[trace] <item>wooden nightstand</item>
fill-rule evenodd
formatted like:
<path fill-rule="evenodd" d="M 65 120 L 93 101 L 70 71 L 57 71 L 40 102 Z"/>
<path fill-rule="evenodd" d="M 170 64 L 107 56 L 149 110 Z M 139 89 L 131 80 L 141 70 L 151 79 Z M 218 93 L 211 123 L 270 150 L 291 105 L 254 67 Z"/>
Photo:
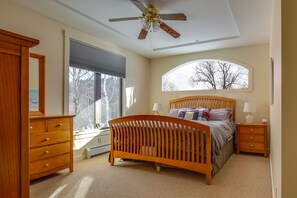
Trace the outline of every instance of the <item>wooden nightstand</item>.
<path fill-rule="evenodd" d="M 237 154 L 239 154 L 242 150 L 242 152 L 261 153 L 263 153 L 265 157 L 268 157 L 267 145 L 267 134 L 268 124 L 264 124 L 260 123 L 259 124 L 255 123 L 250 124 L 244 123 L 237 123 Z"/>

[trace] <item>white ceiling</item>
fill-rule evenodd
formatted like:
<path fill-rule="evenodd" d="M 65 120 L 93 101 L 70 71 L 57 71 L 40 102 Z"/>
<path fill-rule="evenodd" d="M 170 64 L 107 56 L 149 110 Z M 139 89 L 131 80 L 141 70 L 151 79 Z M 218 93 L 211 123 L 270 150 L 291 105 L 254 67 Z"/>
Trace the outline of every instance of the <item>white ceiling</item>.
<path fill-rule="evenodd" d="M 137 20 L 133 21 L 109 22 L 109 18 L 133 17 L 141 16 L 141 11 L 133 4 L 128 0 L 38 0 L 10 0 L 16 3 L 40 13 L 66 24 L 90 33 L 100 38 L 150 58 L 189 53 L 217 49 L 258 44 L 269 43 L 270 29 L 271 0 L 168 0 L 139 0 L 145 5 L 150 2 L 158 9 L 161 14 L 174 13 L 184 13 L 187 17 L 187 21 L 163 21 L 182 35 L 176 39 L 162 30 L 155 32 L 149 32 L 145 40 L 136 39 L 141 29 L 141 22 Z"/>

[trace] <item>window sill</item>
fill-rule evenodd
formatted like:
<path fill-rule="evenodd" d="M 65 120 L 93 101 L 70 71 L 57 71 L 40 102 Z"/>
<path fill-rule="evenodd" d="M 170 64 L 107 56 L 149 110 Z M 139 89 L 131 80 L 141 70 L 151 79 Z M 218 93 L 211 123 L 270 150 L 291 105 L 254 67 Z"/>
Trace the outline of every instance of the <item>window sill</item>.
<path fill-rule="evenodd" d="M 80 131 L 74 132 L 74 140 L 78 140 L 83 139 L 91 138 L 95 137 L 99 135 L 108 135 L 110 132 L 109 128 L 104 128 L 106 129 L 93 129 L 82 131 Z"/>

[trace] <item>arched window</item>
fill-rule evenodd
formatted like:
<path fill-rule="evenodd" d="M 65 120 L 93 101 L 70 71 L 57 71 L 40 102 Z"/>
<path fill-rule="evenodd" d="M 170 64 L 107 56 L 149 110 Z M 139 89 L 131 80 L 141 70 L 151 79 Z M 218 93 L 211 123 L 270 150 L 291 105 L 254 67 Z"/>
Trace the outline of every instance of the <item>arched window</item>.
<path fill-rule="evenodd" d="M 249 74 L 249 69 L 234 63 L 222 60 L 214 59 L 202 59 L 200 60 L 192 61 L 181 65 L 174 68 L 162 76 L 162 92 L 171 91 L 179 91 L 202 90 L 210 90 L 233 89 L 250 89 Z"/>

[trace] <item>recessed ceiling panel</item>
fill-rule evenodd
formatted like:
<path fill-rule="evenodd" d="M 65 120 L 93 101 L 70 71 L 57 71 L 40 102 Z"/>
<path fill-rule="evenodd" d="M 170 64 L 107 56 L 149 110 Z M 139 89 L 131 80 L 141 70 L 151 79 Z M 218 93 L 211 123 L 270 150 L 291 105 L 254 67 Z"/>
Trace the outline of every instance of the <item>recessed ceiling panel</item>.
<path fill-rule="evenodd" d="M 175 39 L 162 30 L 155 32 L 149 32 L 146 40 L 138 40 L 137 37 L 142 27 L 141 20 L 134 20 L 115 22 L 109 22 L 109 18 L 134 17 L 139 17 L 143 14 L 135 5 L 128 0 L 83 0 L 59 0 L 59 2 L 67 5 L 73 9 L 88 16 L 125 35 L 129 38 L 139 43 L 145 47 L 152 48 L 160 48 L 168 46 L 177 45 L 199 41 L 207 41 L 232 37 L 240 35 L 227 0 L 198 0 L 176 1 L 167 0 L 159 1 L 151 1 L 161 14 L 172 13 L 184 13 L 187 17 L 187 21 L 164 20 L 165 23 L 181 34 L 179 38 Z M 149 1 L 141 1 L 146 7 L 148 2 Z"/>

